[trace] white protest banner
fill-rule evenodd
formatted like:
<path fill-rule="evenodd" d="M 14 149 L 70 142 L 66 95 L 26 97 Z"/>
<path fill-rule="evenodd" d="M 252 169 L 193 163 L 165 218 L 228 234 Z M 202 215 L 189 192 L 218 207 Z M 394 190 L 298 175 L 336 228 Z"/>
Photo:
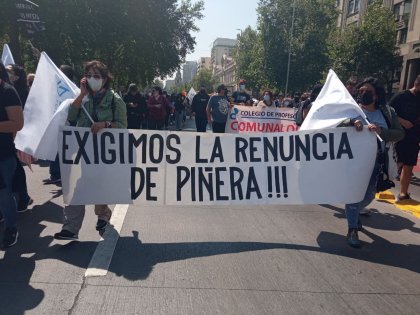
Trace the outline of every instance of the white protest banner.
<path fill-rule="evenodd" d="M 134 130 L 104 130 L 94 136 L 88 128 L 79 128 L 65 126 L 59 138 L 61 171 L 64 202 L 68 204 L 102 204 L 125 203 L 165 205 L 184 205 L 295 204 L 351 203 L 360 201 L 364 196 L 376 158 L 376 139 L 374 134 L 368 131 L 356 132 L 355 128 L 338 128 L 325 130 L 303 131 L 266 134 L 221 134 Z"/>
<path fill-rule="evenodd" d="M 13 64 L 15 64 L 13 57 L 13 56 L 9 47 L 8 44 L 4 44 L 2 54 L 1 60 L 4 65 L 5 66 Z"/>
<path fill-rule="evenodd" d="M 333 70 L 330 70 L 325 83 L 316 100 L 312 104 L 312 106 L 307 116 L 301 126 L 299 130 L 308 130 L 328 128 L 334 128 L 348 118 L 352 118 L 363 117 L 366 121 L 366 116 L 345 87 Z"/>
<path fill-rule="evenodd" d="M 189 100 L 190 104 L 191 104 L 194 97 L 197 94 L 194 88 L 192 87 L 191 87 L 187 95 L 187 97 Z"/>
<path fill-rule="evenodd" d="M 23 129 L 18 132 L 15 140 L 16 148 L 40 159 L 54 160 L 58 149 L 57 139 L 59 126 L 64 124 L 67 117 L 66 113 L 69 103 L 65 103 L 66 106 L 59 106 L 62 102 L 68 99 L 74 98 L 79 94 L 79 90 L 75 84 L 69 79 L 64 74 L 51 60 L 45 52 L 42 52 L 40 60 L 38 64 L 33 84 L 30 90 L 24 111 L 24 117 L 25 123 Z M 58 111 L 65 111 L 61 114 L 57 114 Z M 53 119 L 54 115 L 60 119 Z M 41 140 L 44 141 L 40 149 Z M 46 136 L 46 140 L 42 139 Z"/>
<path fill-rule="evenodd" d="M 291 108 L 284 108 L 252 106 L 243 106 L 235 105 L 230 112 L 226 125 L 226 133 L 259 133 L 282 132 L 287 132 L 296 131 L 300 128 L 295 124 L 295 109 Z"/>

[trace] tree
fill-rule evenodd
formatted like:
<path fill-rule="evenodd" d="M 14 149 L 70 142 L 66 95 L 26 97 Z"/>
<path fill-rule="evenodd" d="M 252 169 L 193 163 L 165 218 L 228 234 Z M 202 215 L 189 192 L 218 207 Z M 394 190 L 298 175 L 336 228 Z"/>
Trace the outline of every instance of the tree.
<path fill-rule="evenodd" d="M 45 50 L 56 64 L 66 63 L 76 66 L 80 73 L 82 63 L 87 60 L 98 59 L 107 64 L 116 78 L 118 86 L 129 81 L 138 82 L 144 85 L 152 81 L 156 77 L 163 77 L 172 73 L 180 66 L 189 52 L 193 51 L 195 43 L 195 38 L 191 36 L 192 31 L 198 31 L 194 21 L 202 17 L 203 2 L 199 1 L 192 4 L 191 0 L 184 0 L 180 2 L 176 0 L 56 0 L 53 5 L 50 0 L 36 0 L 41 18 L 45 23 L 46 30 L 36 34 L 33 42 L 34 46 L 41 50 Z M 14 31 L 10 28 L 15 19 L 15 15 L 11 14 L 8 21 L 0 23 L 0 33 L 10 34 Z M 10 4 L 14 1 L 2 1 L 0 5 L 0 12 L 7 8 L 10 12 Z M 26 40 L 21 32 L 21 43 Z"/>
<path fill-rule="evenodd" d="M 238 38 L 234 53 L 237 67 L 237 79 L 245 79 L 247 82 L 247 86 L 253 90 L 258 92 L 262 87 L 268 88 L 270 84 L 269 83 L 265 59 L 265 52 L 261 34 L 257 31 L 252 29 L 251 27 L 247 27 Z"/>
<path fill-rule="evenodd" d="M 355 74 L 359 77 L 375 76 L 381 79 L 385 82 L 389 82 L 392 71 L 396 64 L 396 57 L 399 51 L 396 49 L 395 32 L 396 26 L 392 12 L 383 6 L 381 1 L 376 0 L 368 7 L 361 25 L 347 28 L 342 31 L 338 30 L 332 33 L 329 42 L 329 54 L 332 61 L 332 66 L 341 77 L 347 78 Z"/>
<path fill-rule="evenodd" d="M 286 82 L 289 48 L 291 44 L 291 56 L 289 82 L 289 90 L 301 89 L 314 84 L 321 79 L 328 65 L 329 59 L 327 54 L 326 43 L 331 29 L 335 28 L 337 14 L 334 0 L 261 0 L 258 9 L 258 28 L 261 33 L 267 73 L 271 82 L 280 87 L 284 87 Z M 295 6 L 295 11 L 293 23 L 293 35 L 290 37 L 293 15 L 293 2 Z"/>
<path fill-rule="evenodd" d="M 201 69 L 199 73 L 195 76 L 194 77 L 192 81 L 192 86 L 197 92 L 200 88 L 201 87 L 205 87 L 207 92 L 210 93 L 214 91 L 214 87 L 217 81 L 213 78 L 212 71 L 207 69 Z"/>

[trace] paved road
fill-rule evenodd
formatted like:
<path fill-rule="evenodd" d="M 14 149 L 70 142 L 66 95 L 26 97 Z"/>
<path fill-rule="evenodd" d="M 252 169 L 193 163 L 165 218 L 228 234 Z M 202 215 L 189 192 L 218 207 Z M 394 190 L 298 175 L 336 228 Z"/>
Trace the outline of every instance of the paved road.
<path fill-rule="evenodd" d="M 113 254 L 106 276 L 85 277 L 86 269 L 97 266 L 92 261 L 101 238 L 94 229 L 96 219 L 92 210 L 88 211 L 80 235 L 80 242 L 65 242 L 53 240 L 52 235 L 60 229 L 63 203 L 58 186 L 40 184 L 48 175 L 48 167 L 34 166 L 34 173 L 27 172 L 31 196 L 36 200 L 32 210 L 19 215 L 20 240 L 17 246 L 0 253 L 0 314 L 274 314 L 418 314 L 420 309 L 420 220 L 390 204 L 374 202 L 373 206 L 376 210 L 372 216 L 364 219 L 365 231 L 360 235 L 364 245 L 360 250 L 347 247 L 345 236 L 346 226 L 342 205 L 206 207 L 151 207 L 129 206 L 114 252 L 108 247 L 99 256 L 106 256 L 109 249 Z M 100 244 L 107 244 L 116 235 L 111 227 Z M 415 199 L 420 200 L 420 188 L 416 185 L 413 189 Z"/>

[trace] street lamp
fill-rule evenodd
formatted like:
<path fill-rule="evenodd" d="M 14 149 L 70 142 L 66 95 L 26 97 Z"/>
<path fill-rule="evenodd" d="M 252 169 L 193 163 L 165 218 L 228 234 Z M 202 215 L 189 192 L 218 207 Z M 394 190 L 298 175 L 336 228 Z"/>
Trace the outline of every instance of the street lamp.
<path fill-rule="evenodd" d="M 292 17 L 290 34 L 289 45 L 288 61 L 287 66 L 287 72 L 285 90 L 285 94 L 284 92 L 285 98 L 287 95 L 288 88 L 290 69 L 291 51 L 293 35 L 294 22 L 295 12 L 295 0 L 293 0 L 292 7 Z"/>

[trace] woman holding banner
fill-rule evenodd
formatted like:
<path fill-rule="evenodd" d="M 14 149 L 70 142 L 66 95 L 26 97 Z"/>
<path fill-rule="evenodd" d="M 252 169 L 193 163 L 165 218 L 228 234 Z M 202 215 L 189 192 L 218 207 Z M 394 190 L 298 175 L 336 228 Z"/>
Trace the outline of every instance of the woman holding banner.
<path fill-rule="evenodd" d="M 367 121 L 363 122 L 362 118 L 351 119 L 350 124 L 355 126 L 358 131 L 363 131 L 363 124 L 367 124 L 367 129 L 378 134 L 385 142 L 393 142 L 398 141 L 403 138 L 404 132 L 393 109 L 386 105 L 385 90 L 377 78 L 367 78 L 358 85 L 358 90 L 357 101 L 367 117 Z M 345 210 L 348 223 L 348 234 L 347 236 L 348 244 L 353 247 L 360 247 L 360 242 L 358 236 L 358 230 L 362 229 L 359 219 L 359 214 L 362 209 L 370 204 L 374 200 L 376 192 L 379 169 L 379 163 L 376 161 L 365 195 L 364 199 L 358 203 L 348 204 L 345 205 Z"/>
<path fill-rule="evenodd" d="M 119 95 L 110 88 L 112 77 L 106 65 L 99 61 L 94 60 L 84 64 L 84 76 L 80 82 L 80 94 L 73 102 L 70 107 L 68 115 L 68 120 L 71 125 L 82 127 L 89 127 L 93 133 L 97 133 L 103 129 L 108 128 L 127 128 L 127 124 L 126 105 Z M 79 206 L 66 206 L 64 209 L 64 222 L 62 231 L 54 235 L 54 239 L 76 240 L 84 218 L 85 210 L 85 205 Z M 96 226 L 96 230 L 101 231 L 105 229 L 108 224 L 111 217 L 112 213 L 108 205 L 95 205 L 95 213 L 98 217 Z"/>
<path fill-rule="evenodd" d="M 3 248 L 7 248 L 16 244 L 18 237 L 16 222 L 16 205 L 12 190 L 12 186 L 17 164 L 16 151 L 14 143 L 14 134 L 23 127 L 23 115 L 21 101 L 15 89 L 9 84 L 6 69 L 0 61 L 0 215 L 0 222 L 5 221 L 5 228 L 3 240 Z"/>

